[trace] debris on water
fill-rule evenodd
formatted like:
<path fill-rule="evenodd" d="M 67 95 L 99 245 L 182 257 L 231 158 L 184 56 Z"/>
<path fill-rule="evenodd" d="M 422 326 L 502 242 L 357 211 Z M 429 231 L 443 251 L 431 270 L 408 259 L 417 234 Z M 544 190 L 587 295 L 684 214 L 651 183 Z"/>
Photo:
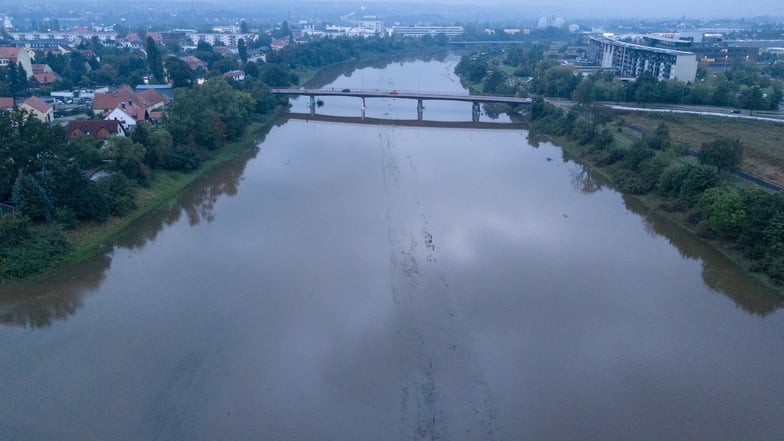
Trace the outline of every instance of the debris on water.
<path fill-rule="evenodd" d="M 425 230 L 426 231 L 423 231 L 425 242 L 426 247 L 431 249 L 433 251 L 435 250 L 435 246 L 433 242 L 433 238 L 431 234 Z"/>

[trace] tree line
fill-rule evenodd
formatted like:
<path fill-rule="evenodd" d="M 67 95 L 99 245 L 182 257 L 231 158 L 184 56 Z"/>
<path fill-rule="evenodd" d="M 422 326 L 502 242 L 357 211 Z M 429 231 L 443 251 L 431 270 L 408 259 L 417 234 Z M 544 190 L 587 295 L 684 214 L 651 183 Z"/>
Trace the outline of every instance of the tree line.
<path fill-rule="evenodd" d="M 523 96 L 539 94 L 551 97 L 570 99 L 586 104 L 596 101 L 623 102 L 642 104 L 654 103 L 717 106 L 751 110 L 777 110 L 784 99 L 784 63 L 772 61 L 761 65 L 739 64 L 727 71 L 712 76 L 700 67 L 695 81 L 686 83 L 676 80 L 660 81 L 647 72 L 634 81 L 623 81 L 615 77 L 612 72 L 600 72 L 584 77 L 575 74 L 574 66 L 564 65 L 556 59 L 545 58 L 546 45 L 530 43 L 463 56 L 455 71 L 471 85 L 487 93 L 503 94 Z"/>

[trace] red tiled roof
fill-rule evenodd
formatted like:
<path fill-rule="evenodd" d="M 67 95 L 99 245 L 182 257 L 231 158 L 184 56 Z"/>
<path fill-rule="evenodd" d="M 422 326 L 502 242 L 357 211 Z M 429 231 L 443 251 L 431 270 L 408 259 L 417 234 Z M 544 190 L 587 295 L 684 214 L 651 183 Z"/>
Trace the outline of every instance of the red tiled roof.
<path fill-rule="evenodd" d="M 52 106 L 39 98 L 37 96 L 33 96 L 25 101 L 23 104 L 25 104 L 38 111 L 38 112 L 45 113 L 51 110 Z"/>
<path fill-rule="evenodd" d="M 114 109 L 122 102 L 132 101 L 134 97 L 132 89 L 128 86 L 124 86 L 114 93 L 97 93 L 94 95 L 93 108 L 94 110 L 105 109 Z"/>
<path fill-rule="evenodd" d="M 20 48 L 10 47 L 2 46 L 4 47 L 0 47 L 0 59 L 5 59 L 16 60 L 18 59 L 18 55 L 21 49 Z"/>
<path fill-rule="evenodd" d="M 147 89 L 143 91 L 136 94 L 139 103 L 145 105 L 145 107 L 149 107 L 155 105 L 159 103 L 165 103 L 166 100 L 165 97 L 155 90 L 153 89 Z"/>
<path fill-rule="evenodd" d="M 207 64 L 202 60 L 194 56 L 187 56 L 181 59 L 193 70 L 197 69 L 199 67 L 207 68 Z"/>
<path fill-rule="evenodd" d="M 37 73 L 32 76 L 39 85 L 44 85 L 51 84 L 59 80 L 59 76 L 54 73 L 51 72 L 47 73 Z"/>
<path fill-rule="evenodd" d="M 48 64 L 32 64 L 32 69 L 34 74 L 39 73 L 49 73 L 53 72 L 51 68 Z"/>
<path fill-rule="evenodd" d="M 0 109 L 10 109 L 14 107 L 14 98 L 0 97 Z"/>
<path fill-rule="evenodd" d="M 129 105 L 125 104 L 123 107 L 122 103 L 114 110 L 119 110 L 121 111 L 133 119 L 137 121 L 145 121 L 145 116 L 146 110 L 136 105 Z"/>
<path fill-rule="evenodd" d="M 134 93 L 132 89 L 128 86 L 124 86 L 115 93 L 97 93 L 94 95 L 93 110 L 108 110 L 116 108 L 122 103 L 127 103 L 130 105 L 138 105 L 146 109 L 151 107 L 160 103 L 165 103 L 165 98 L 159 93 L 153 89 L 149 89 L 139 93 Z"/>
<path fill-rule="evenodd" d="M 148 32 L 143 36 L 135 32 L 130 32 L 124 39 L 129 42 L 146 41 L 146 37 L 151 37 L 154 41 L 159 43 L 163 41 L 162 35 L 157 32 Z"/>
<path fill-rule="evenodd" d="M 119 129 L 119 121 L 98 119 L 99 120 L 76 120 L 68 122 L 67 131 L 69 140 L 81 135 L 86 136 L 90 136 L 96 139 L 104 139 L 109 136 L 117 134 Z"/>

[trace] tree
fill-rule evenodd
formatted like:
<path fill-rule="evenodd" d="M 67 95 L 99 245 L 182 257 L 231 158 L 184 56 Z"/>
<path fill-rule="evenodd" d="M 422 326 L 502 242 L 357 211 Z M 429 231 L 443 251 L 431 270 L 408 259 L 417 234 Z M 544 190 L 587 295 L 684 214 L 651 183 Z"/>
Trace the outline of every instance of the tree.
<path fill-rule="evenodd" d="M 535 120 L 539 119 L 544 116 L 545 110 L 545 101 L 542 95 L 536 95 L 532 100 L 530 114 L 531 120 Z"/>
<path fill-rule="evenodd" d="M 246 65 L 248 60 L 248 55 L 247 46 L 244 39 L 240 38 L 238 41 L 238 53 L 243 65 Z"/>
<path fill-rule="evenodd" d="M 246 21 L 244 20 L 243 19 L 240 23 L 240 33 L 245 34 L 249 33 L 249 27 Z"/>
<path fill-rule="evenodd" d="M 758 110 L 766 108 L 765 102 L 761 88 L 758 86 L 753 86 L 743 91 L 739 99 L 739 103 L 742 108 L 750 110 L 750 113 L 753 114 L 753 110 Z"/>
<path fill-rule="evenodd" d="M 733 140 L 722 138 L 708 143 L 704 143 L 698 155 L 699 162 L 703 164 L 716 167 L 719 172 L 724 171 L 730 171 L 735 169 L 741 164 L 743 155 L 743 145 L 738 139 Z"/>
<path fill-rule="evenodd" d="M 27 73 L 22 66 L 21 63 L 9 63 L 6 82 L 12 96 L 15 97 L 24 92 L 28 87 L 28 82 Z"/>
<path fill-rule="evenodd" d="M 17 178 L 12 191 L 12 200 L 16 205 L 20 212 L 32 220 L 41 220 L 48 221 L 53 214 L 54 208 L 51 198 L 44 188 L 36 178 L 30 175 L 22 174 Z"/>
<path fill-rule="evenodd" d="M 187 64 L 182 60 L 176 57 L 171 56 L 166 59 L 165 65 L 168 77 L 172 82 L 174 88 L 191 86 L 193 79 L 193 72 Z"/>
<path fill-rule="evenodd" d="M 28 219 L 20 214 L 13 212 L 0 214 L 0 248 L 12 247 L 17 245 L 30 237 L 30 231 Z"/>
<path fill-rule="evenodd" d="M 596 97 L 596 88 L 593 81 L 588 78 L 583 78 L 577 86 L 574 91 L 572 95 L 572 99 L 583 105 L 589 105 L 595 101 Z"/>
<path fill-rule="evenodd" d="M 157 83 L 164 83 L 164 72 L 162 59 L 159 48 L 151 36 L 147 36 L 146 42 L 147 60 L 148 67 L 153 75 Z"/>
<path fill-rule="evenodd" d="M 144 147 L 140 144 L 134 142 L 131 138 L 115 136 L 109 138 L 103 152 L 105 159 L 112 161 L 115 169 L 121 172 L 131 179 L 142 179 L 146 178 L 148 171 L 143 162 L 145 151 Z"/>
<path fill-rule="evenodd" d="M 719 188 L 715 188 L 705 192 L 701 198 L 700 204 L 706 206 L 708 213 L 708 221 L 712 229 L 721 237 L 727 239 L 736 239 L 741 233 L 747 215 L 742 198 L 738 195 Z"/>
<path fill-rule="evenodd" d="M 643 136 L 643 139 L 648 147 L 655 150 L 665 150 L 670 144 L 669 127 L 664 123 L 660 123 L 654 131 L 646 131 Z"/>

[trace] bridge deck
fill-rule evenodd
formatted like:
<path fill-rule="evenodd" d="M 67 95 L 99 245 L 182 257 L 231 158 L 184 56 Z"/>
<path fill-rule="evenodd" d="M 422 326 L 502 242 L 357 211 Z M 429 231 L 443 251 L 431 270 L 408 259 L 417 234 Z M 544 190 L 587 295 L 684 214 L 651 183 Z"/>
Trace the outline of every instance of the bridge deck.
<path fill-rule="evenodd" d="M 519 104 L 530 104 L 532 99 L 518 97 L 486 95 L 466 95 L 426 92 L 368 89 L 351 89 L 345 92 L 337 89 L 316 89 L 294 88 L 272 88 L 269 93 L 280 95 L 332 96 L 344 96 L 364 98 L 401 98 L 405 99 L 459 101 L 477 103 L 496 103 Z"/>

